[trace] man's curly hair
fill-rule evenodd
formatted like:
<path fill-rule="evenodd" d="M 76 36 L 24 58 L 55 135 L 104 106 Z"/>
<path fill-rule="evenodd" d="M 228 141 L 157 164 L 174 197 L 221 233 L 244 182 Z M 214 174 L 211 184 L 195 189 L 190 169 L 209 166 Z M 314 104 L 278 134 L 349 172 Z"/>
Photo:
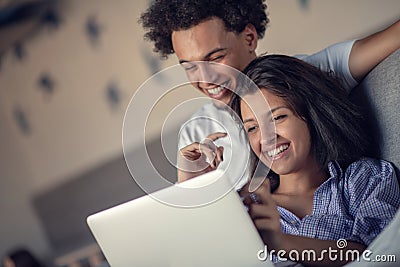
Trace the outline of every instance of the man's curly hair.
<path fill-rule="evenodd" d="M 139 21 L 143 26 L 143 28 L 147 31 L 144 36 L 145 39 L 154 42 L 154 51 L 160 53 L 162 58 L 167 58 L 169 54 L 174 54 L 171 36 L 173 31 L 185 30 L 213 17 L 218 17 L 223 21 L 227 30 L 238 33 L 242 32 L 248 24 L 254 25 L 259 39 L 263 38 L 267 25 L 269 21 L 265 12 L 266 6 L 263 0 L 155 0 L 147 10 L 141 14 Z"/>

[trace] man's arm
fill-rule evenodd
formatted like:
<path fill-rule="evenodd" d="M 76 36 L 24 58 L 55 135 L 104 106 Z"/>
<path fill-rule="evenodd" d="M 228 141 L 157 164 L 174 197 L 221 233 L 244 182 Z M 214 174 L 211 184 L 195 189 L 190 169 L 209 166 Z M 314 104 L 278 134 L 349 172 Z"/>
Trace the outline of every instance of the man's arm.
<path fill-rule="evenodd" d="M 362 80 L 368 72 L 374 68 L 378 64 L 388 56 L 395 51 L 400 48 L 400 20 L 399 20 L 384 30 L 371 35 L 362 39 L 356 41 L 353 46 L 350 54 L 349 61 L 349 68 L 352 75 L 354 79 L 358 81 Z"/>
<path fill-rule="evenodd" d="M 298 58 L 321 69 L 323 71 L 334 72 L 341 81 L 346 90 L 349 92 L 355 87 L 361 79 L 378 64 L 393 52 L 400 48 L 400 21 L 398 21 L 384 30 L 359 40 L 355 40 L 337 43 L 326 48 L 312 55 L 297 55 Z"/>

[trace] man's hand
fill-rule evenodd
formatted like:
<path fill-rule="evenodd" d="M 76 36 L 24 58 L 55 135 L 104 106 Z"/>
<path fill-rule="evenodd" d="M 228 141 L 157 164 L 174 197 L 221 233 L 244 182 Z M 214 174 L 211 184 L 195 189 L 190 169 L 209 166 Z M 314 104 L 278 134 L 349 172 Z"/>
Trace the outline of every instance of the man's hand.
<path fill-rule="evenodd" d="M 200 175 L 211 171 L 216 169 L 223 160 L 223 154 L 224 148 L 221 146 L 217 147 L 214 143 L 217 139 L 225 137 L 227 133 L 218 132 L 210 135 L 206 137 L 204 141 L 200 142 L 195 142 L 183 148 L 179 151 L 178 160 L 178 182 L 182 182 Z"/>

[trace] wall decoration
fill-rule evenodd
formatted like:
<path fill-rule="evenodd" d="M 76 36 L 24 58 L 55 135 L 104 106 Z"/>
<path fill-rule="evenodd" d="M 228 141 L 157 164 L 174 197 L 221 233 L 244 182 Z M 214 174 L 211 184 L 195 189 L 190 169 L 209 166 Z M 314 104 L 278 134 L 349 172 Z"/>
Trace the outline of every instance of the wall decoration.
<path fill-rule="evenodd" d="M 309 1 L 307 0 L 299 0 L 300 6 L 303 10 L 308 10 L 309 8 Z"/>
<path fill-rule="evenodd" d="M 3 59 L 4 59 L 4 52 L 0 52 L 0 71 L 1 71 Z"/>
<path fill-rule="evenodd" d="M 114 110 L 119 109 L 121 106 L 121 91 L 117 85 L 118 84 L 114 81 L 111 81 L 108 85 L 106 89 L 106 94 L 107 102 L 108 102 L 111 109 Z"/>
<path fill-rule="evenodd" d="M 26 114 L 24 110 L 20 107 L 16 106 L 15 108 L 14 106 L 13 115 L 14 119 L 18 127 L 22 134 L 26 135 L 30 135 L 32 131 L 31 126 L 29 122 Z"/>
<path fill-rule="evenodd" d="M 151 73 L 151 75 L 153 75 L 159 72 L 162 68 L 161 63 L 161 59 L 151 51 L 150 51 L 148 46 L 142 45 L 140 47 L 141 55 L 144 60 L 144 61 Z M 162 82 L 162 75 L 157 75 L 158 82 Z"/>
<path fill-rule="evenodd" d="M 103 30 L 101 26 L 98 22 L 96 17 L 95 16 L 91 16 L 87 19 L 86 26 L 86 33 L 88 38 L 92 45 L 97 45 L 100 39 L 100 37 L 102 30 Z"/>
<path fill-rule="evenodd" d="M 54 93 L 55 88 L 55 84 L 54 80 L 50 74 L 48 73 L 44 73 L 42 74 L 41 74 L 38 81 L 39 89 L 39 90 L 43 92 L 44 96 L 48 98 L 49 97 Z"/>
<path fill-rule="evenodd" d="M 57 11 L 56 9 L 52 8 L 47 10 L 46 11 L 42 18 L 42 23 L 47 26 L 51 29 L 55 29 L 59 28 L 59 27 L 62 22 L 61 16 L 60 15 Z"/>
<path fill-rule="evenodd" d="M 16 58 L 21 61 L 24 60 L 27 54 L 25 48 L 22 44 L 23 43 L 16 43 L 14 46 L 14 54 L 15 58 Z"/>
<path fill-rule="evenodd" d="M 14 31 L 12 35 L 7 37 L 2 44 L 0 48 L 0 53 L 6 53 L 10 52 L 17 60 L 22 61 L 27 57 L 27 53 L 26 44 L 28 39 L 37 35 L 44 26 L 54 29 L 58 28 L 62 20 L 57 10 L 60 9 L 60 6 L 65 0 L 32 0 L 30 1 L 15 1 L 5 5 L 0 8 L 0 35 L 2 29 L 6 29 L 11 26 L 14 27 Z"/>

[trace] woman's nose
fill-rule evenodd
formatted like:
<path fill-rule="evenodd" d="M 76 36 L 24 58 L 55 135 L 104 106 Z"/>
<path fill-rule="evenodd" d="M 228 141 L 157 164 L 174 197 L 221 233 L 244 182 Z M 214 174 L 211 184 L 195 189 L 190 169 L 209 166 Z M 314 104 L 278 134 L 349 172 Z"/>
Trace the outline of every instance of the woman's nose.
<path fill-rule="evenodd" d="M 261 123 L 260 128 L 261 132 L 260 143 L 263 145 L 268 145 L 270 146 L 275 144 L 277 137 L 276 129 L 275 128 L 275 124 L 269 120 L 263 118 L 263 123 Z"/>
<path fill-rule="evenodd" d="M 277 137 L 277 135 L 274 130 L 273 132 L 271 129 L 265 130 L 261 132 L 260 144 L 263 146 L 272 146 L 276 143 Z"/>

